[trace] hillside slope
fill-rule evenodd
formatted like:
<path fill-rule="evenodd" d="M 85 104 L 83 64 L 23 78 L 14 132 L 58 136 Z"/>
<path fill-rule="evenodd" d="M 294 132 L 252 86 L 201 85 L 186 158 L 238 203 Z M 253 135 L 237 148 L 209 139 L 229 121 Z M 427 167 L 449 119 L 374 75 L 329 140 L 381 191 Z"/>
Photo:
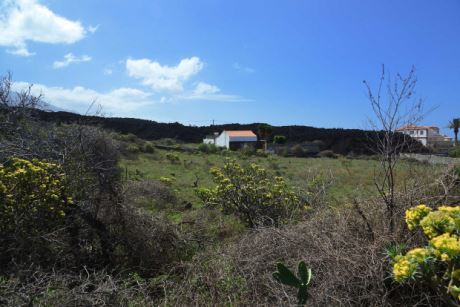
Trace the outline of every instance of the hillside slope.
<path fill-rule="evenodd" d="M 131 133 L 141 138 L 148 140 L 153 140 L 165 138 L 173 138 L 177 140 L 185 142 L 198 143 L 208 134 L 225 130 L 251 130 L 257 133 L 260 123 L 242 124 L 231 124 L 207 126 L 189 126 L 178 123 L 161 123 L 149 120 L 130 118 L 88 116 L 67 112 L 49 112 L 37 110 L 36 114 L 41 120 L 63 123 L 76 123 L 92 125 L 97 125 L 107 129 L 122 133 Z M 289 142 L 298 143 L 310 141 L 321 140 L 324 145 L 324 149 L 328 149 L 340 154 L 348 154 L 352 152 L 355 154 L 372 154 L 371 138 L 375 137 L 375 132 L 356 129 L 326 128 L 319 128 L 295 125 L 293 126 L 272 126 L 273 131 L 271 135 L 285 135 Z M 411 151 L 420 152 L 426 151 L 426 149 L 414 140 Z"/>

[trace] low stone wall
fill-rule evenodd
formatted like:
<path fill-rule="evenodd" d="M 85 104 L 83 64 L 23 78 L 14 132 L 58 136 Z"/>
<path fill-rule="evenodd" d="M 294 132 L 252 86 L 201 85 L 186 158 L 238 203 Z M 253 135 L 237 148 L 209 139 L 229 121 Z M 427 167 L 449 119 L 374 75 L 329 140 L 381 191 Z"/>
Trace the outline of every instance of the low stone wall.
<path fill-rule="evenodd" d="M 454 165 L 460 165 L 460 158 L 454 158 L 442 156 L 435 155 L 417 154 L 413 154 L 405 153 L 400 155 L 403 158 L 414 159 L 423 162 L 427 162 L 431 164 L 435 164 Z"/>

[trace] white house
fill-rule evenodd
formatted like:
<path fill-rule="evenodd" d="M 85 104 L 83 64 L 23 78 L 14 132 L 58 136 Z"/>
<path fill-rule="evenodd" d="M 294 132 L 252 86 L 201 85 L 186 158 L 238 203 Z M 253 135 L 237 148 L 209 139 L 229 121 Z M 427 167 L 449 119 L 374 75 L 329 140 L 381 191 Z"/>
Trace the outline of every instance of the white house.
<path fill-rule="evenodd" d="M 410 125 L 406 125 L 396 130 L 397 131 L 406 134 L 419 141 L 425 146 L 451 145 L 452 145 L 452 138 L 446 136 L 441 134 L 439 128 L 434 126 L 422 126 Z"/>
<path fill-rule="evenodd" d="M 214 144 L 215 146 L 216 142 L 216 139 L 219 135 L 219 133 L 217 132 L 212 133 L 214 134 L 208 135 L 203 139 L 203 143 L 206 144 Z"/>
<path fill-rule="evenodd" d="M 224 130 L 220 135 L 215 138 L 215 145 L 220 147 L 224 147 L 228 149 L 235 149 L 243 147 L 248 144 L 252 144 L 255 146 L 257 142 L 257 136 L 253 132 L 249 130 L 245 130 L 233 131 Z"/>

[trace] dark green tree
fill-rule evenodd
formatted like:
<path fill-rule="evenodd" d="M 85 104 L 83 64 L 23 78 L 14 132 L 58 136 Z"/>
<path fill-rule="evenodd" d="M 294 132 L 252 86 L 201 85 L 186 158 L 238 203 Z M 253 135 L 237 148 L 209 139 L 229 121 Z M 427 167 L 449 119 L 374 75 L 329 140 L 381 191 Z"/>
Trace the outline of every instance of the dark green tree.
<path fill-rule="evenodd" d="M 273 131 L 273 127 L 267 124 L 260 124 L 258 128 L 258 132 L 259 136 L 262 140 L 268 140 Z"/>
<path fill-rule="evenodd" d="M 275 135 L 273 138 L 273 143 L 278 144 L 285 144 L 287 140 L 286 136 L 282 135 Z"/>
<path fill-rule="evenodd" d="M 460 129 L 460 118 L 456 118 L 449 122 L 449 128 L 453 130 L 455 138 L 455 146 L 458 146 L 458 133 Z"/>

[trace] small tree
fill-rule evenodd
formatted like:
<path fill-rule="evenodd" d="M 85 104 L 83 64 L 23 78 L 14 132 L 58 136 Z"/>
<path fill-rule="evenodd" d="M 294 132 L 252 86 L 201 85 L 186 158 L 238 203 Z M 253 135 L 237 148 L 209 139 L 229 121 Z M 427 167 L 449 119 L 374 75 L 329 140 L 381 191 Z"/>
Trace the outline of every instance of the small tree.
<path fill-rule="evenodd" d="M 414 98 L 415 89 L 417 81 L 414 66 L 410 71 L 407 76 L 397 74 L 395 79 L 386 76 L 384 67 L 383 65 L 379 83 L 376 91 L 372 90 L 368 82 L 364 81 L 375 117 L 369 121 L 375 133 L 371 137 L 371 142 L 373 143 L 372 150 L 379 158 L 379 167 L 375 170 L 374 181 L 375 185 L 379 193 L 385 204 L 389 223 L 389 231 L 393 233 L 396 207 L 395 192 L 396 183 L 395 178 L 396 166 L 398 162 L 400 153 L 406 149 L 410 143 L 410 137 L 397 132 L 397 129 L 404 125 L 418 123 L 422 118 L 422 101 Z"/>
<path fill-rule="evenodd" d="M 262 225 L 279 225 L 294 217 L 306 207 L 302 202 L 288 185 L 282 177 L 274 176 L 256 164 L 252 164 L 246 168 L 241 166 L 234 160 L 228 160 L 222 169 L 214 167 L 211 170 L 216 186 L 211 189 L 201 189 L 197 190 L 198 196 L 208 205 L 219 207 L 224 213 L 237 215 L 248 227 L 253 228 Z"/>
<path fill-rule="evenodd" d="M 455 138 L 455 146 L 458 146 L 458 135 L 460 128 L 460 118 L 456 118 L 449 122 L 449 128 L 453 130 Z"/>
<path fill-rule="evenodd" d="M 287 140 L 286 136 L 282 135 L 275 135 L 273 138 L 273 143 L 276 144 L 285 144 Z"/>
<path fill-rule="evenodd" d="M 273 130 L 272 126 L 271 126 L 267 124 L 260 124 L 258 128 L 258 132 L 259 136 L 262 140 L 268 140 Z"/>

